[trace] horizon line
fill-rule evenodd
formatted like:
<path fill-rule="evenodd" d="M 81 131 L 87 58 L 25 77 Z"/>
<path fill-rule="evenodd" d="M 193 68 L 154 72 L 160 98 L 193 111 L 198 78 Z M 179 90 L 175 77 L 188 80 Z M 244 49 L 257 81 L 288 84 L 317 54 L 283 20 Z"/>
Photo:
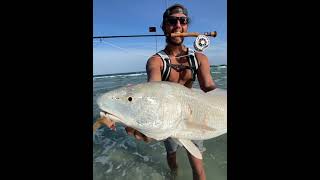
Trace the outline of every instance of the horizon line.
<path fill-rule="evenodd" d="M 123 75 L 135 73 L 146 73 L 146 71 L 133 71 L 131 72 L 122 72 L 116 73 L 102 74 L 94 74 L 93 77 L 100 77 L 104 76 L 117 75 Z M 219 65 L 210 65 L 210 67 L 216 67 L 223 66 L 227 66 L 227 64 L 221 64 Z"/>

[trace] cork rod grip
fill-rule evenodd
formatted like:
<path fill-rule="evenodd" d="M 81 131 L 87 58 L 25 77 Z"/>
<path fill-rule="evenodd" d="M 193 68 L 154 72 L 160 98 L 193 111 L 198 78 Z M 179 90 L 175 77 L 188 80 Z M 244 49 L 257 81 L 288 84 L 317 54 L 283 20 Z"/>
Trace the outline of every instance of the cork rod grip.
<path fill-rule="evenodd" d="M 196 37 L 202 33 L 194 32 L 187 32 L 185 33 L 171 33 L 170 36 L 173 37 Z M 208 32 L 202 34 L 208 36 L 216 37 L 217 33 L 216 31 L 212 32 Z"/>

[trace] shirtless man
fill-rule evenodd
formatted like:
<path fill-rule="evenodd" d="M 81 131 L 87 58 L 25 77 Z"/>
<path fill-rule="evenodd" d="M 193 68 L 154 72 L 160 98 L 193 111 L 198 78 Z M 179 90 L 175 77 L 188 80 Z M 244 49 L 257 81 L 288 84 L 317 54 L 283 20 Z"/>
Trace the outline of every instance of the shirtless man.
<path fill-rule="evenodd" d="M 201 89 L 206 92 L 216 89 L 216 86 L 212 78 L 210 71 L 210 66 L 207 57 L 201 53 L 195 52 L 183 45 L 184 37 L 166 37 L 167 44 L 165 49 L 148 59 L 146 67 L 148 77 L 148 81 L 168 81 L 182 84 L 191 89 L 196 77 L 197 78 Z M 190 19 L 189 20 L 187 9 L 183 6 L 179 4 L 175 4 L 166 10 L 163 15 L 162 29 L 165 34 L 187 32 Z M 174 142 L 171 138 L 167 138 L 164 142 L 167 153 L 167 159 L 169 167 L 172 171 L 176 171 L 178 167 L 176 160 L 176 152 L 179 145 Z M 189 161 L 193 171 L 193 179 L 198 180 L 205 180 L 206 178 L 202 160 L 198 159 L 187 152 L 188 154 Z M 126 126 L 126 130 L 129 135 L 134 135 L 139 140 L 150 141 L 150 139 L 138 131 Z M 204 150 L 203 141 L 193 141 L 202 153 Z"/>

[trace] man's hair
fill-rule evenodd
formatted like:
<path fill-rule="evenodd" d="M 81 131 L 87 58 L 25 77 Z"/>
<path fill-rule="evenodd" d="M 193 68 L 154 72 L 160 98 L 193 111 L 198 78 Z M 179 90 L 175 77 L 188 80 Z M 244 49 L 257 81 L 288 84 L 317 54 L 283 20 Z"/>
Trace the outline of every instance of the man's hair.
<path fill-rule="evenodd" d="M 164 27 L 166 20 L 167 17 L 175 13 L 181 13 L 185 14 L 188 18 L 189 19 L 188 21 L 190 22 L 190 18 L 188 16 L 188 12 L 187 10 L 183 5 L 179 4 L 175 4 L 173 5 L 166 9 L 166 10 L 163 14 L 163 18 L 162 22 L 161 27 L 163 31 L 164 32 L 165 32 Z"/>

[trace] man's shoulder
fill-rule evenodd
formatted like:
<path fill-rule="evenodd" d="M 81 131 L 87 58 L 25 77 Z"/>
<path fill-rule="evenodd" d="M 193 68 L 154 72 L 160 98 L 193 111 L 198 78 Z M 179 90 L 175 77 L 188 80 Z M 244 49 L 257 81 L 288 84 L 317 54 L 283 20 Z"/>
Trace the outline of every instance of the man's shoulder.
<path fill-rule="evenodd" d="M 207 61 L 208 63 L 208 57 L 204 54 L 200 52 L 195 52 L 195 55 L 199 65 L 200 67 L 204 61 L 205 63 L 204 64 L 206 64 Z"/>
<path fill-rule="evenodd" d="M 200 60 L 201 59 L 207 59 L 207 56 L 204 54 L 200 52 L 195 52 L 195 54 L 196 58 Z"/>
<path fill-rule="evenodd" d="M 155 54 L 150 57 L 149 58 L 147 62 L 147 66 L 158 66 L 162 67 L 162 61 L 160 56 L 156 54 Z"/>
<path fill-rule="evenodd" d="M 152 55 L 150 58 L 149 56 L 148 62 L 157 62 L 162 59 L 161 58 L 161 57 L 157 54 Z"/>

